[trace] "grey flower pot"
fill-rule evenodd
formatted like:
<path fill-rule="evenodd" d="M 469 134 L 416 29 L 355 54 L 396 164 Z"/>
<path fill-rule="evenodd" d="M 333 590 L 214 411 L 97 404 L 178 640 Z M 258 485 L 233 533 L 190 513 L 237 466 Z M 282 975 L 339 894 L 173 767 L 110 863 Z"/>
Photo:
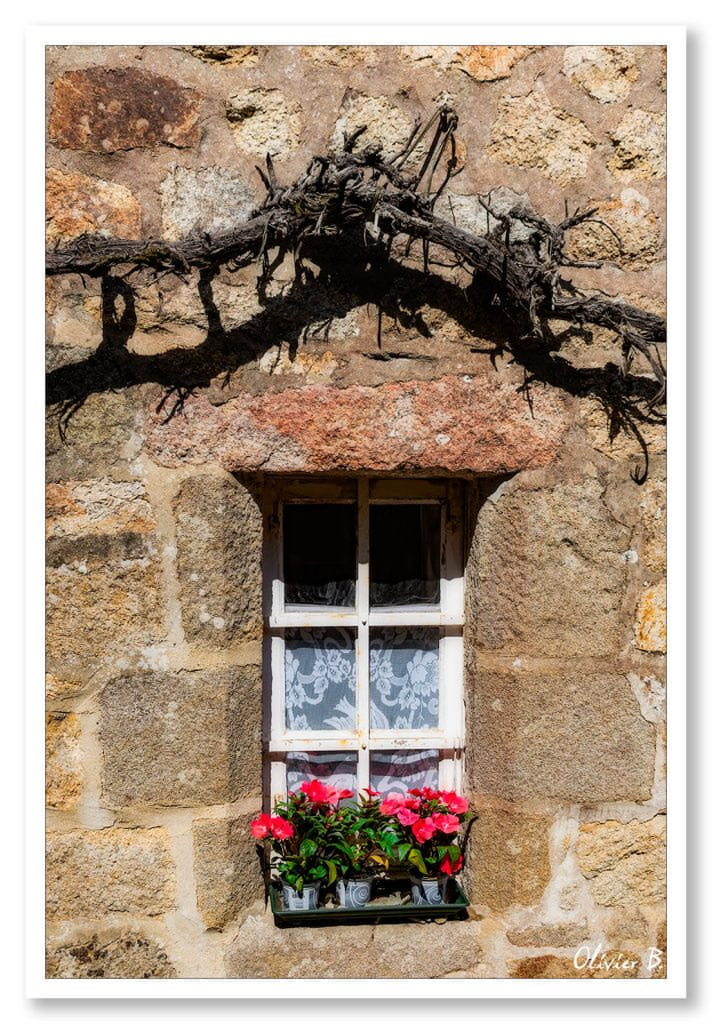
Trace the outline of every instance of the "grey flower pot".
<path fill-rule="evenodd" d="M 370 902 L 373 877 L 365 877 L 365 878 L 338 880 L 336 885 L 336 889 L 340 905 L 349 908 L 361 908 L 366 906 Z"/>
<path fill-rule="evenodd" d="M 448 878 L 445 874 L 436 878 L 422 878 L 411 875 L 411 888 L 413 903 L 418 906 L 423 905 L 442 905 L 446 903 L 446 890 Z"/>
<path fill-rule="evenodd" d="M 317 909 L 319 893 L 321 882 L 317 882 L 304 884 L 301 895 L 294 887 L 282 882 L 282 892 L 285 909 L 290 910 L 312 910 Z"/>

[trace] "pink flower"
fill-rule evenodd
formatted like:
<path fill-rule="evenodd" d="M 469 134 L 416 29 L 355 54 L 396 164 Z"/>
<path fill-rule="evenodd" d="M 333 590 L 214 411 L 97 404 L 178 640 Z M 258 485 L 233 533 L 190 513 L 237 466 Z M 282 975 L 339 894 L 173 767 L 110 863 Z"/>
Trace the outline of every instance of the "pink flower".
<path fill-rule="evenodd" d="M 419 820 L 419 816 L 411 810 L 405 807 L 403 807 L 396 812 L 395 816 L 403 826 L 410 826 Z"/>
<path fill-rule="evenodd" d="M 468 809 L 469 805 L 467 800 L 453 791 L 445 791 L 441 793 L 441 799 L 447 806 L 451 813 L 459 814 L 465 813 Z"/>
<path fill-rule="evenodd" d="M 412 832 L 417 842 L 421 844 L 434 836 L 435 827 L 431 818 L 426 816 L 426 818 L 417 820 L 412 826 Z"/>
<path fill-rule="evenodd" d="M 462 867 L 462 856 L 460 853 L 456 860 L 452 861 L 448 851 L 439 866 L 441 872 L 447 875 L 452 875 L 457 873 Z"/>
<path fill-rule="evenodd" d="M 403 793 L 393 793 L 386 798 L 381 804 L 380 810 L 382 814 L 387 815 L 395 814 L 398 810 L 404 807 L 406 803 L 406 799 Z"/>
<path fill-rule="evenodd" d="M 460 824 L 458 817 L 452 814 L 438 813 L 432 814 L 432 821 L 436 829 L 441 832 L 448 834 L 457 832 Z"/>
<path fill-rule="evenodd" d="M 264 839 L 269 837 L 272 820 L 268 814 L 263 813 L 253 820 L 250 826 L 253 837 L 257 839 Z"/>
<path fill-rule="evenodd" d="M 294 829 L 290 822 L 280 816 L 276 816 L 271 819 L 271 827 L 274 838 L 281 840 L 291 838 L 294 834 Z"/>

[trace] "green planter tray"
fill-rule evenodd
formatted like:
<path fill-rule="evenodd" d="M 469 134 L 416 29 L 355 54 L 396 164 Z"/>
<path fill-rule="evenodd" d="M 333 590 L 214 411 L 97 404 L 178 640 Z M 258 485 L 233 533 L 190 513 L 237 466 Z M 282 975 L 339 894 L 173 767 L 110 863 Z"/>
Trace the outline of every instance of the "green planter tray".
<path fill-rule="evenodd" d="M 336 904 L 319 907 L 313 910 L 285 910 L 281 892 L 277 885 L 270 885 L 270 902 L 276 925 L 280 927 L 311 926 L 320 926 L 336 924 L 376 924 L 380 922 L 399 922 L 466 918 L 469 903 L 461 887 L 454 879 L 450 879 L 448 889 L 448 903 L 436 906 L 414 904 L 411 899 L 410 886 L 398 881 L 379 881 L 374 884 L 374 897 L 364 908 L 346 908 Z"/>

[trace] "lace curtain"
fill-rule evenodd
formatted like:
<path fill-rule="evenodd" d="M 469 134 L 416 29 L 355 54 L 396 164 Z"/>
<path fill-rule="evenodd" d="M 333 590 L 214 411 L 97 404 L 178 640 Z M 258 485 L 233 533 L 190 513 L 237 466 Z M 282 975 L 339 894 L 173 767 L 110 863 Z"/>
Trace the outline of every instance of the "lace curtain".
<path fill-rule="evenodd" d="M 439 711 L 439 635 L 437 630 L 417 627 L 372 629 L 370 640 L 370 724 L 373 729 L 418 729 L 437 728 Z"/>
<path fill-rule="evenodd" d="M 437 750 L 401 751 L 389 750 L 370 753 L 370 785 L 381 794 L 400 792 L 404 793 L 410 788 L 420 788 L 424 786 L 439 787 L 439 756 Z M 287 753 L 287 787 L 289 791 L 297 790 L 302 782 L 317 778 L 328 784 L 357 791 L 356 753 L 297 752 Z"/>
<path fill-rule="evenodd" d="M 298 790 L 302 782 L 316 778 L 325 783 L 342 788 L 357 790 L 357 761 L 355 752 L 338 753 L 306 752 L 296 751 L 288 753 L 286 758 L 287 776 L 287 787 L 289 792 Z"/>
<path fill-rule="evenodd" d="M 439 755 L 437 750 L 410 750 L 405 752 L 392 750 L 372 752 L 370 762 L 371 786 L 380 793 L 387 794 L 397 792 L 405 793 L 408 789 L 426 786 L 437 788 L 439 784 Z"/>
<path fill-rule="evenodd" d="M 355 636 L 351 630 L 333 629 L 288 630 L 285 634 L 286 727 L 293 730 L 354 729 L 356 720 L 355 695 L 356 677 Z M 439 635 L 437 629 L 414 627 L 375 629 L 371 631 L 370 654 L 370 726 L 375 729 L 425 729 L 438 727 L 439 703 Z"/>
<path fill-rule="evenodd" d="M 355 638 L 353 631 L 338 629 L 296 629 L 285 631 L 285 679 L 286 691 L 285 708 L 287 729 L 297 730 L 355 729 L 355 699 L 356 677 Z"/>

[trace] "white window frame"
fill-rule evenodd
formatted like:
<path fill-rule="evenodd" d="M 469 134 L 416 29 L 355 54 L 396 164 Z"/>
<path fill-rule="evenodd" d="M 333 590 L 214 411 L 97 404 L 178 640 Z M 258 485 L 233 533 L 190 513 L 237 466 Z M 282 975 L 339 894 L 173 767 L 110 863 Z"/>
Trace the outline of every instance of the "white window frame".
<path fill-rule="evenodd" d="M 287 796 L 286 754 L 291 751 L 357 752 L 357 788 L 369 786 L 370 751 L 434 749 L 439 752 L 439 784 L 441 788 L 461 790 L 464 743 L 464 649 L 463 645 L 464 609 L 463 491 L 461 481 L 363 478 L 336 480 L 295 480 L 280 482 L 273 478 L 265 486 L 265 579 L 264 596 L 266 684 L 265 689 L 265 778 L 271 805 Z M 355 609 L 285 606 L 282 532 L 284 503 L 356 503 L 357 515 L 357 567 Z M 400 503 L 438 503 L 441 510 L 440 606 L 406 606 L 370 611 L 369 606 L 369 505 Z M 287 730 L 285 722 L 284 633 L 287 628 L 333 627 L 354 629 L 356 636 L 356 721 L 354 730 Z M 439 657 L 440 708 L 438 729 L 423 730 L 374 730 L 370 728 L 369 683 L 369 632 L 374 626 L 434 626 L 440 628 Z"/>

